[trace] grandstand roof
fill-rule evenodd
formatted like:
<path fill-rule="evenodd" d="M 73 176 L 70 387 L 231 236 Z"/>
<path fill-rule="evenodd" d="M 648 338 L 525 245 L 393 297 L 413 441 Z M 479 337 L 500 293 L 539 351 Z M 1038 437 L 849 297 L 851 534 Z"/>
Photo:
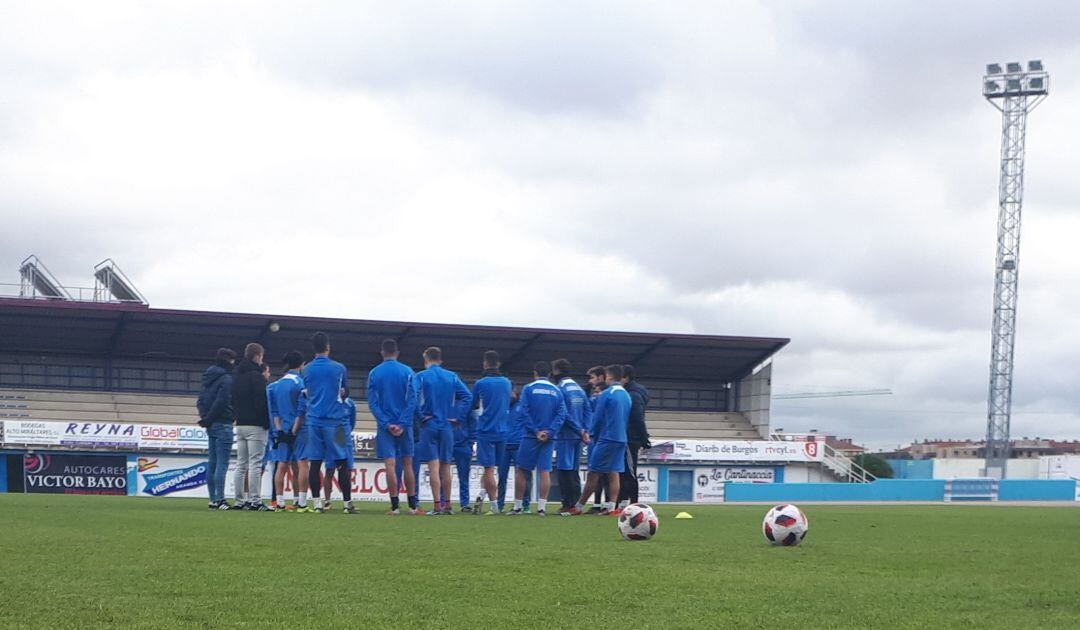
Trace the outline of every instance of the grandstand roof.
<path fill-rule="evenodd" d="M 513 374 L 528 373 L 534 361 L 565 357 L 574 363 L 577 372 L 596 364 L 630 363 L 648 377 L 677 380 L 730 382 L 740 379 L 787 344 L 789 339 L 703 335 L 592 331 L 338 319 L 313 317 L 158 309 L 140 305 L 13 298 L 0 298 L 0 350 L 47 355 L 74 355 L 209 361 L 218 347 L 230 347 L 240 351 L 248 341 L 258 341 L 267 347 L 268 358 L 275 361 L 291 348 L 309 353 L 309 337 L 320 329 L 330 336 L 334 357 L 355 369 L 368 369 L 380 361 L 378 351 L 381 340 L 390 337 L 397 338 L 403 355 L 411 364 L 429 344 L 442 347 L 448 368 L 474 370 L 482 350 L 495 349 L 501 353 L 505 370 Z M 271 333 L 271 323 L 276 323 L 280 330 Z"/>

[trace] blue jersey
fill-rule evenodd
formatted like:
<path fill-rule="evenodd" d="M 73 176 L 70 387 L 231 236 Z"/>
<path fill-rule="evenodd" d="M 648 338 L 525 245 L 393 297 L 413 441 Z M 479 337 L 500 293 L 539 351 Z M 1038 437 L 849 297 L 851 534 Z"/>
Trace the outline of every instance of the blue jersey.
<path fill-rule="evenodd" d="M 521 404 L 520 399 L 510 410 L 508 421 L 508 428 L 506 436 L 506 444 L 517 446 L 521 441 L 525 434 L 525 424 L 526 418 L 521 412 Z"/>
<path fill-rule="evenodd" d="M 593 412 L 591 433 L 594 439 L 600 442 L 627 442 L 627 427 L 631 405 L 630 396 L 622 386 L 616 384 L 608 387 L 598 397 Z"/>
<path fill-rule="evenodd" d="M 303 377 L 307 399 L 307 415 L 314 423 L 323 422 L 334 422 L 342 420 L 347 416 L 343 400 L 348 396 L 348 378 L 345 366 L 324 356 L 318 356 L 307 365 L 303 372 Z"/>
<path fill-rule="evenodd" d="M 476 441 L 477 416 L 476 411 L 471 411 L 465 415 L 465 420 L 454 425 L 453 429 L 454 447 L 465 446 L 472 446 Z"/>
<path fill-rule="evenodd" d="M 450 420 L 463 421 L 471 405 L 472 395 L 468 388 L 454 372 L 445 369 L 438 365 L 434 365 L 414 375 L 409 390 L 409 406 L 405 414 L 410 417 L 418 411 L 422 427 L 432 430 L 441 430 L 451 428 Z"/>
<path fill-rule="evenodd" d="M 385 359 L 381 364 L 372 369 L 368 376 L 367 399 L 369 407 L 379 429 L 387 430 L 390 425 L 396 425 L 404 429 L 411 427 L 413 418 L 405 415 L 409 405 L 408 399 L 410 384 L 414 376 L 412 369 L 394 359 Z"/>
<path fill-rule="evenodd" d="M 567 411 L 567 418 L 557 437 L 559 439 L 580 439 L 582 431 L 586 430 L 589 425 L 589 417 L 591 413 L 591 405 L 588 397 L 585 392 L 573 379 L 565 378 L 559 382 L 558 387 L 562 391 Z"/>
<path fill-rule="evenodd" d="M 357 417 L 357 408 L 355 402 L 350 398 L 346 398 L 343 403 L 345 408 L 346 418 L 350 431 L 355 429 Z"/>
<path fill-rule="evenodd" d="M 291 431 L 296 419 L 304 415 L 306 410 L 306 399 L 303 395 L 304 383 L 297 370 L 292 370 L 267 387 L 268 406 L 271 432 L 276 432 L 275 418 L 280 418 L 281 430 L 286 432 Z"/>
<path fill-rule="evenodd" d="M 475 383 L 473 389 L 473 405 L 478 411 L 477 429 L 476 434 L 479 439 L 498 441 L 504 439 L 509 427 L 510 407 L 510 401 L 512 390 L 512 385 L 509 379 L 495 371 L 486 372 L 485 376 Z"/>
<path fill-rule="evenodd" d="M 522 389 L 520 399 L 520 412 L 523 416 L 525 437 L 535 437 L 539 431 L 547 431 L 550 439 L 554 439 L 566 420 L 567 412 L 562 392 L 557 386 L 545 379 L 540 379 L 527 385 Z"/>

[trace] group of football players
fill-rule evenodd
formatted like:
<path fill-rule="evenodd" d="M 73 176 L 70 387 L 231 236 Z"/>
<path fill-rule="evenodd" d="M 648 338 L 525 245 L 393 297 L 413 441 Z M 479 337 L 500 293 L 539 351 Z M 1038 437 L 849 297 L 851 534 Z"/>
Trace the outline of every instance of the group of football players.
<path fill-rule="evenodd" d="M 627 489 L 620 495 L 621 478 L 636 487 L 636 453 L 631 456 L 626 434 L 632 406 L 640 406 L 641 387 L 632 381 L 631 366 L 613 365 L 589 369 L 589 393 L 570 377 L 571 365 L 565 358 L 533 365 L 533 380 L 518 390 L 501 372 L 499 354 L 491 349 L 482 355 L 482 376 L 469 388 L 456 373 L 442 367 L 442 352 L 437 346 L 423 351 L 424 370 L 416 372 L 400 361 L 397 341 L 388 338 L 381 345 L 382 362 L 368 373 L 367 402 L 376 422 L 375 455 L 384 462 L 391 516 L 402 513 L 398 495 L 405 489 L 408 514 L 452 515 L 450 492 L 454 468 L 458 470 L 462 512 L 485 514 L 503 514 L 506 480 L 511 464 L 516 471 L 512 515 L 527 513 L 534 474 L 538 477 L 537 515 L 546 515 L 552 469 L 558 470 L 563 515 L 581 515 L 590 497 L 602 488 L 606 499 L 591 512 L 617 515 L 624 505 L 636 500 L 636 490 Z M 349 396 L 347 367 L 330 358 L 330 343 L 324 332 L 311 338 L 315 357 L 305 364 L 300 353 L 292 350 L 284 358 L 285 374 L 267 386 L 270 441 L 267 460 L 274 467 L 275 511 L 328 512 L 335 476 L 345 499 L 344 511 L 353 514 L 348 473 L 354 467 L 352 433 L 356 420 L 356 405 Z M 420 463 L 427 463 L 434 506 L 428 512 L 421 509 L 418 489 Z M 474 456 L 483 471 L 479 496 L 470 505 L 467 480 Z M 295 481 L 293 505 L 284 500 L 285 476 L 290 470 Z M 585 446 L 588 452 L 588 476 L 582 489 L 578 470 Z M 637 388 L 635 403 L 626 387 Z"/>

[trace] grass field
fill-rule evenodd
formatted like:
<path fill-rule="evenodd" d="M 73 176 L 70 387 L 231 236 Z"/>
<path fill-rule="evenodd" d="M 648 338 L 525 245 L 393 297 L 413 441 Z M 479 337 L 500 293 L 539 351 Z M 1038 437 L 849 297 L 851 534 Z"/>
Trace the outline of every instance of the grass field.
<path fill-rule="evenodd" d="M 209 512 L 204 501 L 0 494 L 0 624 L 6 627 L 312 627 L 547 627 L 618 623 L 630 628 L 996 627 L 1000 628 L 1075 627 L 1080 623 L 1080 508 L 925 506 L 807 506 L 811 530 L 802 548 L 775 548 L 766 544 L 758 531 L 766 506 L 661 507 L 658 537 L 646 543 L 622 542 L 611 517 L 383 517 L 381 505 L 364 505 L 361 516 Z M 677 509 L 691 510 L 694 520 L 674 520 Z"/>

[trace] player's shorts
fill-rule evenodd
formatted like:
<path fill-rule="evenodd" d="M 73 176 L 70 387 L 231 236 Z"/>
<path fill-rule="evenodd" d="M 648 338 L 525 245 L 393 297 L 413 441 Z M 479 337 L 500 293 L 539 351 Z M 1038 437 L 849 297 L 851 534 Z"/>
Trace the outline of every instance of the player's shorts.
<path fill-rule="evenodd" d="M 590 445 L 588 463 L 588 472 L 607 473 L 620 473 L 624 471 L 627 447 L 626 443 L 620 442 L 598 442 Z"/>
<path fill-rule="evenodd" d="M 328 469 L 334 467 L 341 462 L 347 462 L 353 447 L 352 440 L 347 422 L 336 422 L 330 421 L 325 424 L 317 422 L 312 424 L 305 453 L 309 460 L 322 460 Z"/>
<path fill-rule="evenodd" d="M 453 449 L 453 455 L 455 464 L 470 463 L 473 455 L 473 449 L 471 443 L 456 444 Z"/>
<path fill-rule="evenodd" d="M 483 467 L 496 467 L 503 458 L 503 454 L 506 446 L 505 441 L 501 439 L 493 440 L 478 438 L 476 444 L 476 453 L 478 464 Z"/>
<path fill-rule="evenodd" d="M 268 439 L 268 455 L 267 460 L 270 462 L 289 462 L 296 461 L 299 451 L 297 447 L 299 440 L 299 434 L 292 443 L 280 442 L 277 447 L 273 447 L 273 438 Z M 304 434 L 304 430 L 297 433 Z"/>
<path fill-rule="evenodd" d="M 420 439 L 417 445 L 416 457 L 422 462 L 428 462 L 437 460 L 442 463 L 453 463 L 453 451 L 454 441 L 452 429 L 448 428 L 440 429 L 433 429 L 425 427 L 420 429 Z"/>
<path fill-rule="evenodd" d="M 378 429 L 376 436 L 376 455 L 378 459 L 387 459 L 391 458 L 398 459 L 406 457 L 412 457 L 415 452 L 415 444 L 412 433 L 411 427 L 406 427 L 400 436 L 395 437 L 386 429 Z"/>
<path fill-rule="evenodd" d="M 555 443 L 553 439 L 543 443 L 533 437 L 526 436 L 521 442 L 516 457 L 515 467 L 530 471 L 537 470 L 544 472 L 550 472 L 552 468 Z"/>
<path fill-rule="evenodd" d="M 569 471 L 578 469 L 582 453 L 583 445 L 581 439 L 561 439 L 556 441 L 556 470 Z"/>
<path fill-rule="evenodd" d="M 294 448 L 295 453 L 298 460 L 307 461 L 321 461 L 322 457 L 322 450 L 316 450 L 315 442 L 313 436 L 315 428 L 311 423 L 305 422 L 297 434 L 297 439 Z"/>

